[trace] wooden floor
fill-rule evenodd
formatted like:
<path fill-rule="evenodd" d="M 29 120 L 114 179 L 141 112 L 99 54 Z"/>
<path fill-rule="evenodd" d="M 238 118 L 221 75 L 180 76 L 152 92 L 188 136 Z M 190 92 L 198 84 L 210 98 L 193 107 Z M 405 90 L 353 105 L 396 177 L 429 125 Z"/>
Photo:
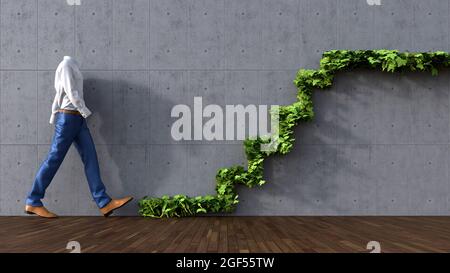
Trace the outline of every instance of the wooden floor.
<path fill-rule="evenodd" d="M 81 252 L 239 252 L 243 253 L 254 252 L 368 252 L 366 246 L 369 241 L 378 241 L 381 245 L 381 252 L 450 252 L 450 217 L 200 217 L 156 220 L 137 217 L 64 217 L 54 220 L 47 220 L 34 217 L 0 217 L 0 252 L 70 252 L 65 248 L 69 241 L 78 241 L 81 246 Z"/>

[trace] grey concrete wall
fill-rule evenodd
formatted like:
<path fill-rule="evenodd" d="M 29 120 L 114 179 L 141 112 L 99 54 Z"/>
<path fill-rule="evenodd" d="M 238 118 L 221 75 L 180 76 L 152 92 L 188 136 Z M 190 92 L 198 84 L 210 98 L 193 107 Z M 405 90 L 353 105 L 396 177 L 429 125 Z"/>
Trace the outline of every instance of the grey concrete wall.
<path fill-rule="evenodd" d="M 72 55 L 81 61 L 86 85 L 85 93 L 87 104 L 94 112 L 88 123 L 96 143 L 103 178 L 112 197 L 130 193 L 137 198 L 181 193 L 199 195 L 214 193 L 216 168 L 245 162 L 241 142 L 174 142 L 170 136 L 170 109 L 177 103 L 192 104 L 194 94 L 203 96 L 205 104 L 288 104 L 294 102 L 296 90 L 292 83 L 298 68 L 317 68 L 322 51 L 333 49 L 361 49 L 384 48 L 415 51 L 442 50 L 449 51 L 449 0 L 381 0 L 382 6 L 369 6 L 365 0 L 83 0 L 81 6 L 68 6 L 64 0 L 1 0 L 0 11 L 0 215 L 22 215 L 24 200 L 39 166 L 49 149 L 53 128 L 48 122 L 53 94 L 54 69 L 63 55 Z M 239 188 L 241 202 L 236 215 L 449 215 L 449 160 L 450 144 L 449 71 L 435 78 L 420 74 L 390 75 L 368 71 L 339 74 L 332 90 L 316 92 L 314 96 L 316 120 L 309 124 L 302 124 L 296 131 L 297 143 L 291 154 L 266 160 L 267 185 L 256 189 Z M 62 215 L 99 215 L 89 193 L 81 162 L 75 149 L 71 148 L 44 201 L 49 208 Z M 120 214 L 137 214 L 135 203 Z"/>

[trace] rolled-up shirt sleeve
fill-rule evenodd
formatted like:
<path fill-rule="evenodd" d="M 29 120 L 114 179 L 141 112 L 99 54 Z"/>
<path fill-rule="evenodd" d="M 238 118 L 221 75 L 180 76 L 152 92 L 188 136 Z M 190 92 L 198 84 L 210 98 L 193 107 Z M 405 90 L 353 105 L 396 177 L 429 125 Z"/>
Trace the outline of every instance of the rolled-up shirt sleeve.
<path fill-rule="evenodd" d="M 87 108 L 83 99 L 79 95 L 78 90 L 74 89 L 75 87 L 73 76 L 73 72 L 69 66 L 64 66 L 66 67 L 62 68 L 61 74 L 61 78 L 64 91 L 73 105 L 74 105 L 84 118 L 87 118 L 90 114 L 91 116 L 91 111 Z"/>

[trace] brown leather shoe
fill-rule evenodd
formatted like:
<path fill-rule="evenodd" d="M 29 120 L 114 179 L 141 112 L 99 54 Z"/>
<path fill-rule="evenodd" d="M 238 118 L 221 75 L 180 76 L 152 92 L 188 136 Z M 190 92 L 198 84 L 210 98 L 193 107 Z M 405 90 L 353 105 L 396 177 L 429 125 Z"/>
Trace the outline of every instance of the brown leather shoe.
<path fill-rule="evenodd" d="M 34 214 L 44 218 L 56 218 L 59 217 L 55 214 L 49 211 L 43 206 L 39 207 L 35 207 L 27 205 L 25 207 L 25 213 L 30 214 Z"/>
<path fill-rule="evenodd" d="M 124 197 L 126 198 L 118 199 L 114 199 L 109 202 L 106 206 L 100 209 L 100 212 L 106 217 L 107 217 L 114 212 L 113 211 L 120 208 L 128 203 L 132 200 L 133 200 L 133 197 Z"/>

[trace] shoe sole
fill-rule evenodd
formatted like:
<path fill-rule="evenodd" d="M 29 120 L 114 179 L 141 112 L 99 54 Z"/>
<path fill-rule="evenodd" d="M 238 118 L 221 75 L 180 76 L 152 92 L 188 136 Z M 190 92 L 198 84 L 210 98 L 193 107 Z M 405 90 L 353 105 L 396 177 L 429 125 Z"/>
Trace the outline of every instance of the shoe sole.
<path fill-rule="evenodd" d="M 25 213 L 31 215 L 35 215 L 42 218 L 49 219 L 54 219 L 59 217 L 47 217 L 41 216 L 33 212 L 24 210 Z"/>
<path fill-rule="evenodd" d="M 124 206 L 129 203 L 129 202 L 133 200 L 133 197 L 131 198 L 126 202 L 120 206 L 116 208 L 112 209 L 112 210 L 105 214 L 104 213 L 104 217 L 107 217 L 111 215 L 114 211 L 115 210 L 116 210 Z"/>

